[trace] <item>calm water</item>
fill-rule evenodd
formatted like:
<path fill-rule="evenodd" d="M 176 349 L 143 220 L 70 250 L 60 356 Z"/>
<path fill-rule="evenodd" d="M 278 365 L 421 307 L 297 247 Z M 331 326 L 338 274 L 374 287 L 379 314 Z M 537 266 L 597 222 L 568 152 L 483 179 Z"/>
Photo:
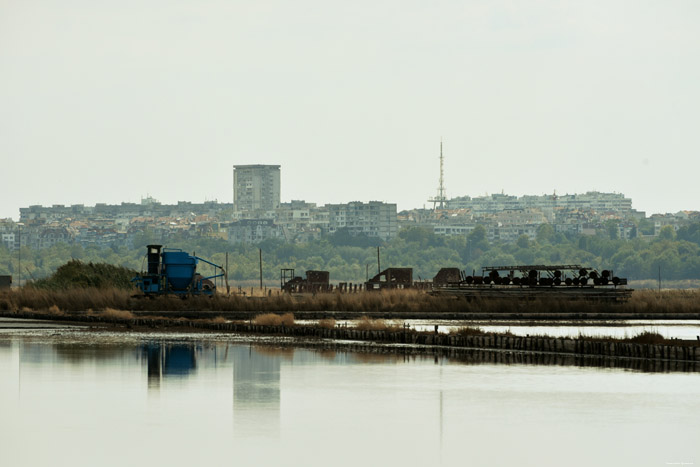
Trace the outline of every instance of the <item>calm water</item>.
<path fill-rule="evenodd" d="M 291 347 L 270 339 L 251 341 L 229 336 L 109 334 L 89 335 L 70 329 L 6 330 L 0 334 L 0 465 L 188 465 L 334 465 L 609 466 L 662 466 L 674 463 L 700 463 L 700 376 L 696 373 L 649 373 L 627 370 L 554 365 L 497 364 L 473 360 L 469 363 L 446 358 Z"/>
<path fill-rule="evenodd" d="M 421 331 L 433 331 L 435 325 L 439 325 L 439 332 L 448 333 L 463 327 L 478 327 L 487 332 L 494 332 L 501 333 L 507 331 L 519 336 L 533 335 L 548 335 L 554 337 L 575 337 L 579 335 L 593 337 L 601 336 L 623 338 L 635 336 L 643 332 L 653 332 L 658 333 L 667 338 L 675 338 L 687 340 L 696 340 L 700 333 L 700 321 L 696 320 L 621 320 L 606 322 L 591 320 L 591 321 L 535 323 L 531 321 L 510 321 L 506 322 L 465 320 L 423 320 L 410 319 L 406 320 L 386 320 L 386 322 L 399 326 L 406 324 L 412 328 Z M 354 326 L 357 320 L 342 320 L 338 323 Z M 300 324 L 318 322 L 298 320 Z"/>
<path fill-rule="evenodd" d="M 435 323 L 439 325 L 439 332 L 449 332 L 465 326 L 479 327 L 487 332 L 502 332 L 509 331 L 518 336 L 533 335 L 548 335 L 554 337 L 575 337 L 580 335 L 592 337 L 605 336 L 621 338 L 632 337 L 643 332 L 653 332 L 658 333 L 667 338 L 673 338 L 695 340 L 700 334 L 700 321 L 696 320 L 620 320 L 612 322 L 586 321 L 571 322 L 567 324 L 557 322 L 533 324 L 532 321 L 519 321 L 503 322 L 495 324 L 491 321 L 448 321 L 406 320 L 412 327 L 418 330 L 433 330 Z"/>

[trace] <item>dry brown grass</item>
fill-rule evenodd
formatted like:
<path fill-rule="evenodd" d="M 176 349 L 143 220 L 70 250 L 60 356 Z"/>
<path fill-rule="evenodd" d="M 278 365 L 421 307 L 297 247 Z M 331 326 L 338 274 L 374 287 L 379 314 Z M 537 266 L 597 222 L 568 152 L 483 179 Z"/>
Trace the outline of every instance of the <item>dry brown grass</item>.
<path fill-rule="evenodd" d="M 110 308 L 105 308 L 99 315 L 106 318 L 115 319 L 121 319 L 125 320 L 129 319 L 133 319 L 135 318 L 134 314 L 129 311 L 125 310 L 121 310 Z"/>
<path fill-rule="evenodd" d="M 335 328 L 336 324 L 336 320 L 332 318 L 328 318 L 326 319 L 322 319 L 318 321 L 318 326 L 322 328 L 331 329 Z"/>
<path fill-rule="evenodd" d="M 506 299 L 476 300 L 468 301 L 462 298 L 430 295 L 426 292 L 415 290 L 395 290 L 346 294 L 334 292 L 303 295 L 278 294 L 274 293 L 269 297 L 250 298 L 246 296 L 217 294 L 212 297 L 200 296 L 186 299 L 170 296 L 157 297 L 153 299 L 133 298 L 131 292 L 118 289 L 90 289 L 44 290 L 24 288 L 17 290 L 0 292 L 0 311 L 33 310 L 45 310 L 54 305 L 66 313 L 91 309 L 102 310 L 109 308 L 120 310 L 147 311 L 189 311 L 196 310 L 219 311 L 249 311 L 263 314 L 302 311 L 408 312 L 446 312 L 453 313 L 474 312 L 498 314 L 503 313 L 594 313 L 617 312 L 642 313 L 700 313 L 700 289 L 684 290 L 641 290 L 635 291 L 627 303 L 615 304 L 562 300 L 526 300 Z"/>
<path fill-rule="evenodd" d="M 14 308 L 11 301 L 6 297 L 0 297 L 0 311 L 14 311 Z"/>
<path fill-rule="evenodd" d="M 455 335 L 461 336 L 480 335 L 484 335 L 487 333 L 483 329 L 479 327 L 465 326 L 466 327 L 461 327 L 457 329 L 450 331 L 450 334 Z"/>
<path fill-rule="evenodd" d="M 60 310 L 58 306 L 54 305 L 53 305 L 49 307 L 48 307 L 46 311 L 50 314 L 53 315 L 61 316 L 65 314 Z"/>
<path fill-rule="evenodd" d="M 668 339 L 656 332 L 644 331 L 631 338 L 623 339 L 625 341 L 642 344 L 664 344 L 668 342 Z"/>
<path fill-rule="evenodd" d="M 259 315 L 253 318 L 252 322 L 257 325 L 276 326 L 284 325 L 285 326 L 292 326 L 295 324 L 294 317 L 293 313 L 287 313 L 283 315 L 280 315 L 272 313 L 268 313 Z"/>
<path fill-rule="evenodd" d="M 285 325 L 286 326 L 293 326 L 295 323 L 294 315 L 291 313 L 286 313 L 281 316 L 281 324 Z"/>
<path fill-rule="evenodd" d="M 371 319 L 366 316 L 362 316 L 356 323 L 354 327 L 359 330 L 384 331 L 388 328 L 388 327 L 384 319 Z"/>
<path fill-rule="evenodd" d="M 359 330 L 379 331 L 383 331 L 396 332 L 403 330 L 402 327 L 394 324 L 388 323 L 383 319 L 372 319 L 366 316 L 363 316 L 356 322 L 354 327 Z"/>
<path fill-rule="evenodd" d="M 633 293 L 631 299 L 627 303 L 623 305 L 626 311 L 635 312 L 650 312 L 677 313 L 700 312 L 700 289 L 691 289 L 689 290 L 664 290 L 660 291 L 650 290 L 638 290 Z"/>

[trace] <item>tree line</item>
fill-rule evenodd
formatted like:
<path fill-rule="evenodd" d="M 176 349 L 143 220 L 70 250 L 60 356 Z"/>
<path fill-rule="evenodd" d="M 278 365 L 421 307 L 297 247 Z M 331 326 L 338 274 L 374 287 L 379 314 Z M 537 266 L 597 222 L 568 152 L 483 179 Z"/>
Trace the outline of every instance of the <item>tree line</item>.
<path fill-rule="evenodd" d="M 396 238 L 386 242 L 360 235 L 352 236 L 346 230 L 306 243 L 294 244 L 271 238 L 257 245 L 233 244 L 218 238 L 176 239 L 165 245 L 192 253 L 224 266 L 227 252 L 229 257 L 228 275 L 231 281 L 256 281 L 259 277 L 259 248 L 263 257 L 263 277 L 266 282 L 279 281 L 281 268 L 293 268 L 299 276 L 307 270 L 328 270 L 332 282 L 344 281 L 358 283 L 377 273 L 377 246 L 380 250 L 381 267 L 413 267 L 415 279 L 430 279 L 443 267 L 454 267 L 479 274 L 482 266 L 498 266 L 528 264 L 575 264 L 600 269 L 612 269 L 617 276 L 635 280 L 656 278 L 660 267 L 665 280 L 700 279 L 700 223 L 693 223 L 676 231 L 670 226 L 664 227 L 658 237 L 649 240 L 640 238 L 629 240 L 616 238 L 614 229 L 603 235 L 566 235 L 555 232 L 550 224 L 541 225 L 534 240 L 523 235 L 513 243 L 489 243 L 484 226 L 477 226 L 468 236 L 436 236 L 430 228 L 414 227 L 401 230 Z M 118 246 L 103 248 L 58 244 L 48 249 L 32 250 L 26 247 L 21 250 L 22 278 L 32 280 L 47 277 L 70 260 L 118 265 L 137 270 L 145 269 L 145 244 L 158 242 L 146 235 L 138 239 L 132 247 Z M 18 276 L 19 253 L 2 246 L 0 250 L 0 274 Z M 207 265 L 201 264 L 202 273 L 207 274 Z"/>

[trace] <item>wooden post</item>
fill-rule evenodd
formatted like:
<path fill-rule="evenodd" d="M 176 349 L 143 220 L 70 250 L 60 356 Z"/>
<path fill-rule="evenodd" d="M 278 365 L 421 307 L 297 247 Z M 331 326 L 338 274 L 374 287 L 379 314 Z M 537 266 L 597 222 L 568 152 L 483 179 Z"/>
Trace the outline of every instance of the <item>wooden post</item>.
<path fill-rule="evenodd" d="M 262 252 L 260 248 L 259 250 L 259 262 L 260 282 L 260 289 L 264 288 L 263 287 L 263 282 L 262 263 Z"/>
<path fill-rule="evenodd" d="M 224 279 L 226 283 L 226 287 L 227 295 L 230 295 L 230 288 L 228 278 L 229 263 L 228 259 L 229 257 L 228 252 L 226 252 L 225 259 L 226 268 L 225 273 L 223 279 Z"/>

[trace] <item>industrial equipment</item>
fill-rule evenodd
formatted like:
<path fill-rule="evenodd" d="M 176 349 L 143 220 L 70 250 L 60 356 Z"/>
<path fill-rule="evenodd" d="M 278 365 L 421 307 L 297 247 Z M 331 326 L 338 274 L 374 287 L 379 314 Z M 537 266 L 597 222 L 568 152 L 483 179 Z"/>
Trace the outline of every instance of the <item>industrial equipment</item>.
<path fill-rule="evenodd" d="M 632 290 L 627 288 L 628 279 L 615 276 L 611 270 L 598 271 L 594 269 L 572 264 L 570 265 L 527 265 L 482 267 L 482 275 L 473 274 L 468 276 L 463 270 L 456 274 L 455 268 L 442 268 L 433 281 L 433 293 L 455 295 L 470 298 L 564 298 L 618 301 L 625 301 L 630 298 Z"/>
<path fill-rule="evenodd" d="M 288 292 L 326 292 L 330 290 L 329 271 L 323 271 L 310 270 L 306 271 L 306 278 L 304 279 L 300 276 L 295 276 L 295 270 L 289 268 L 281 269 L 281 290 Z"/>
<path fill-rule="evenodd" d="M 223 277 L 228 289 L 227 274 L 223 267 L 199 257 L 191 255 L 179 249 L 164 248 L 160 245 L 148 245 L 146 259 L 148 269 L 132 279 L 140 290 L 147 296 L 153 296 L 171 294 L 183 297 L 194 295 L 212 295 L 216 292 L 215 278 Z M 215 274 L 205 277 L 197 272 L 197 265 L 200 261 L 215 267 Z"/>
<path fill-rule="evenodd" d="M 365 290 L 368 291 L 390 289 L 405 289 L 413 287 L 413 268 L 387 268 L 365 282 Z"/>

